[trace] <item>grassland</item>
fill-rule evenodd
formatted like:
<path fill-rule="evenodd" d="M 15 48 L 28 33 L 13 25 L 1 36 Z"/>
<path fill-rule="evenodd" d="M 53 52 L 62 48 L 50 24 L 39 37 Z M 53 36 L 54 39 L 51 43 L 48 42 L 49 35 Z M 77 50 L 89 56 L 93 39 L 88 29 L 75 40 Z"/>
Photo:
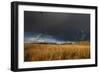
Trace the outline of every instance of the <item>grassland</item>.
<path fill-rule="evenodd" d="M 48 61 L 51 60 L 49 61 L 54 60 L 62 60 L 77 59 L 89 59 L 90 57 L 90 45 L 88 44 L 84 44 L 80 43 L 78 44 L 64 44 L 60 45 L 54 44 L 24 44 L 24 60 L 25 62 L 36 61 Z"/>

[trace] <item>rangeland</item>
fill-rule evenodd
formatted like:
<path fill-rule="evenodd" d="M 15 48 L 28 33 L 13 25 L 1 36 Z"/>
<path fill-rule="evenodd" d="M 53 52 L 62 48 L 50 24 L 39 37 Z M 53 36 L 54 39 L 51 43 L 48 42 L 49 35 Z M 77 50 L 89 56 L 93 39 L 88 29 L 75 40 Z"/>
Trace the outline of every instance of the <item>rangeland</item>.
<path fill-rule="evenodd" d="M 42 44 L 44 43 L 40 44 L 26 43 L 24 45 L 24 60 L 25 62 L 36 61 L 45 61 L 60 60 L 67 60 L 82 59 L 89 59 L 90 57 L 90 44 L 82 42 L 83 43 L 73 44 Z"/>

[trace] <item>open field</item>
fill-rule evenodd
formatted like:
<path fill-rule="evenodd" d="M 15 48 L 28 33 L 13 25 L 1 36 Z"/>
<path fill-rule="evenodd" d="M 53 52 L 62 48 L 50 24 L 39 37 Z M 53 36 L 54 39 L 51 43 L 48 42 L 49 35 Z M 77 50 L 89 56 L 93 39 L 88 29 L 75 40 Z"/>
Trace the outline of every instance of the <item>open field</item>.
<path fill-rule="evenodd" d="M 90 45 L 88 44 L 84 44 L 80 43 L 82 44 L 64 44 L 60 45 L 56 44 L 24 44 L 24 61 L 28 62 L 29 60 L 29 62 L 32 61 L 44 61 L 57 60 L 61 60 L 76 59 L 89 59 L 90 57 Z"/>

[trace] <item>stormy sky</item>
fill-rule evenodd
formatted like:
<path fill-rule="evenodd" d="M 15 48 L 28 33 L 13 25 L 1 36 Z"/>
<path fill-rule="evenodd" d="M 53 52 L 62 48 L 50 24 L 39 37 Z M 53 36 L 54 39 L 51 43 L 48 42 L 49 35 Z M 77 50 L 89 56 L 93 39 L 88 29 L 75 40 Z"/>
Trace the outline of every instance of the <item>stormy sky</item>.
<path fill-rule="evenodd" d="M 73 41 L 78 40 L 90 40 L 90 14 L 81 14 L 77 13 L 79 14 L 75 13 L 67 13 L 51 12 L 44 12 L 24 11 L 24 32 L 36 33 L 40 33 L 50 35 L 55 37 L 59 39 L 68 40 L 72 40 L 70 41 L 75 40 Z"/>

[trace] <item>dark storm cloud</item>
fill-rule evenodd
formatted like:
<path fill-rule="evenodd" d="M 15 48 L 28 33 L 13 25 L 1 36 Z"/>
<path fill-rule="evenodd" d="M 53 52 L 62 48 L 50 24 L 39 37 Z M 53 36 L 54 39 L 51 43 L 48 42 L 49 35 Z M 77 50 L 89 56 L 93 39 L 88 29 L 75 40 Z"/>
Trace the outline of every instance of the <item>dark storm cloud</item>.
<path fill-rule="evenodd" d="M 82 37 L 89 40 L 90 34 L 90 15 L 88 14 L 83 14 L 67 13 L 63 13 L 47 12 L 38 12 L 24 11 L 24 31 L 27 32 L 43 33 L 49 34 L 50 35 L 55 36 L 59 38 L 62 38 L 66 40 L 74 40 L 78 39 L 79 41 L 79 37 L 81 39 Z"/>

